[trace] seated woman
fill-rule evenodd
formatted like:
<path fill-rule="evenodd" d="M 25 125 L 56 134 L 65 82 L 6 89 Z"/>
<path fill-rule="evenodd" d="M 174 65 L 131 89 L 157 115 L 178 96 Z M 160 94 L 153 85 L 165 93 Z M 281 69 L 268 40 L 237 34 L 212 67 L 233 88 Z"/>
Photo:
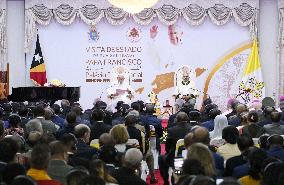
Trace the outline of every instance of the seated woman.
<path fill-rule="evenodd" d="M 228 121 L 226 116 L 224 115 L 217 115 L 214 120 L 214 129 L 211 133 L 210 131 L 210 139 L 211 137 L 210 145 L 212 145 L 216 147 L 218 147 L 224 144 L 225 142 L 222 138 L 222 131 L 224 128 L 228 126 Z"/>
<path fill-rule="evenodd" d="M 225 161 L 230 158 L 236 156 L 240 155 L 241 153 L 237 145 L 237 138 L 239 137 L 239 133 L 236 127 L 230 125 L 230 126 L 225 127 L 222 132 L 222 137 L 225 141 L 226 143 L 218 148 L 217 151 L 217 153 L 221 155 L 224 159 Z"/>

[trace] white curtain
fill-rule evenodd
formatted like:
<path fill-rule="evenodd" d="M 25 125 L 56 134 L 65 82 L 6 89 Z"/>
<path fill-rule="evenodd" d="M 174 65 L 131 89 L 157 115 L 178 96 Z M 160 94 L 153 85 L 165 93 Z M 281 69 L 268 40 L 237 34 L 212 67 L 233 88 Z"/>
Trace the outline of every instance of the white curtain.
<path fill-rule="evenodd" d="M 279 96 L 284 94 L 284 0 L 278 0 L 279 16 L 279 29 L 277 55 L 277 59 L 278 64 L 277 69 L 277 91 L 276 97 L 279 97 Z M 278 102 L 278 98 L 277 99 Z"/>
<path fill-rule="evenodd" d="M 6 0 L 1 0 L 0 3 L 0 71 L 5 70 L 6 66 L 7 58 L 7 42 L 6 25 L 6 6 Z"/>
<path fill-rule="evenodd" d="M 37 24 L 44 25 L 48 25 L 53 18 L 59 23 L 65 25 L 69 25 L 73 23 L 76 18 L 79 18 L 89 25 L 95 25 L 104 18 L 112 25 L 122 25 L 128 18 L 132 17 L 137 24 L 144 25 L 150 24 L 152 20 L 157 17 L 161 22 L 167 25 L 172 25 L 177 21 L 179 17 L 184 18 L 188 24 L 195 26 L 202 24 L 207 17 L 215 24 L 220 26 L 225 24 L 233 18 L 241 26 L 249 26 L 252 37 L 256 36 L 257 28 L 257 17 L 259 5 L 259 0 L 195 0 L 177 0 L 173 1 L 169 0 L 160 0 L 153 8 L 147 9 L 138 14 L 131 15 L 121 9 L 113 7 L 109 4 L 107 0 L 25 0 L 25 51 L 30 53 L 36 34 Z"/>

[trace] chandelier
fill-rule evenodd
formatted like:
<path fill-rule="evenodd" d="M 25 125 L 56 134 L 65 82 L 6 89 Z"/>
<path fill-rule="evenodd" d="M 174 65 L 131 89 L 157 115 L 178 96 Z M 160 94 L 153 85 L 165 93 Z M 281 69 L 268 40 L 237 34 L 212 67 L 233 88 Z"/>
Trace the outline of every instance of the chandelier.
<path fill-rule="evenodd" d="M 153 7 L 158 1 L 159 0 L 107 0 L 114 6 L 120 8 L 129 13 L 134 14 L 138 13 L 144 10 L 144 9 Z"/>

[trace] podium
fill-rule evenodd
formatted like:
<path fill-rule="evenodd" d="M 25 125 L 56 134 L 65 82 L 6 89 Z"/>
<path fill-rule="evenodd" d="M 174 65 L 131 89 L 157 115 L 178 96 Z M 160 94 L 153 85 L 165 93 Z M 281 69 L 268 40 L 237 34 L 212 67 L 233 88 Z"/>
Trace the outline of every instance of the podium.
<path fill-rule="evenodd" d="M 16 88 L 12 88 L 12 94 L 8 96 L 8 100 L 10 101 L 17 102 L 29 101 L 30 102 L 45 101 L 54 102 L 58 100 L 66 99 L 73 102 L 78 101 L 79 101 L 80 95 L 80 87 L 20 87 Z"/>

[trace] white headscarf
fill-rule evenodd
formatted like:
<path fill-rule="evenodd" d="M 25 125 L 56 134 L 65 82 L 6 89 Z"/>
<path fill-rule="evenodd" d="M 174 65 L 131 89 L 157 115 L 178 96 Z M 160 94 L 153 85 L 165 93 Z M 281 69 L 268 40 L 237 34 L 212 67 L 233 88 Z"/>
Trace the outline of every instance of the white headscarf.
<path fill-rule="evenodd" d="M 228 126 L 228 121 L 226 116 L 224 115 L 219 115 L 215 117 L 214 122 L 214 129 L 211 133 L 210 131 L 210 135 L 211 139 L 220 138 L 222 138 L 222 130 L 226 127 Z"/>

